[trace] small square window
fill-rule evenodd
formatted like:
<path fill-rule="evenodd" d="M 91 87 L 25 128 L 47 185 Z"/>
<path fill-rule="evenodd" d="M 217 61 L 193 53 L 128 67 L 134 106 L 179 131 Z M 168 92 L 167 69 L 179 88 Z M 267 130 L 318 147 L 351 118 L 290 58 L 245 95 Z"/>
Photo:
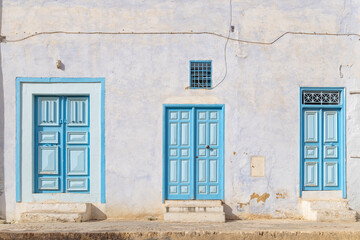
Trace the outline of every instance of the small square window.
<path fill-rule="evenodd" d="M 211 88 L 212 80 L 212 61 L 190 61 L 190 87 L 193 88 Z"/>

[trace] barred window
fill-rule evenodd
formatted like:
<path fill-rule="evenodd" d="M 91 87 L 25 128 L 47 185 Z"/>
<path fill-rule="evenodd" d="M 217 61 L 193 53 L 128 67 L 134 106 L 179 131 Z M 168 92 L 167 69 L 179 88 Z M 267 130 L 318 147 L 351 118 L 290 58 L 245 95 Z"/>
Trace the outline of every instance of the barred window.
<path fill-rule="evenodd" d="M 302 103 L 305 105 L 340 105 L 341 103 L 340 95 L 340 91 L 303 91 L 302 94 Z"/>
<path fill-rule="evenodd" d="M 190 87 L 193 88 L 211 88 L 212 82 L 212 61 L 190 61 Z"/>

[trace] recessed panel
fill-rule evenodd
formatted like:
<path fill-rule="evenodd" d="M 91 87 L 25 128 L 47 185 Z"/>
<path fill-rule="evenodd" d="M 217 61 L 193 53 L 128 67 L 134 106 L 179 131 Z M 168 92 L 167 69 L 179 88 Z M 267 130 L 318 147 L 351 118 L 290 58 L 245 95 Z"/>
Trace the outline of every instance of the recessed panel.
<path fill-rule="evenodd" d="M 187 186 L 181 186 L 180 188 L 180 192 L 184 194 L 187 193 L 189 193 L 189 187 Z"/>
<path fill-rule="evenodd" d="M 209 155 L 212 157 L 217 157 L 218 156 L 217 152 L 218 153 L 217 149 L 212 148 L 212 149 L 209 150 Z"/>
<path fill-rule="evenodd" d="M 87 191 L 88 189 L 88 179 L 86 178 L 69 178 L 71 179 L 67 179 L 67 190 L 70 191 Z"/>
<path fill-rule="evenodd" d="M 87 132 L 83 132 L 77 131 L 79 132 L 67 132 L 67 144 L 87 144 L 88 142 L 88 134 Z"/>
<path fill-rule="evenodd" d="M 189 149 L 181 149 L 181 157 L 188 157 L 189 155 Z"/>
<path fill-rule="evenodd" d="M 198 193 L 201 194 L 205 194 L 206 192 L 206 186 L 198 186 Z"/>
<path fill-rule="evenodd" d="M 216 111 L 212 111 L 208 114 L 210 114 L 210 119 L 213 120 L 217 120 L 218 118 L 218 112 Z"/>
<path fill-rule="evenodd" d="M 217 194 L 218 193 L 217 188 L 218 190 L 217 186 L 209 186 L 209 190 L 210 194 Z"/>
<path fill-rule="evenodd" d="M 59 124 L 59 98 L 57 97 L 39 97 L 38 100 L 38 125 L 41 126 L 58 126 Z"/>
<path fill-rule="evenodd" d="M 316 162 L 305 162 L 305 170 L 304 168 L 305 174 L 305 186 L 318 186 L 318 180 L 317 182 L 318 176 L 318 166 Z"/>
<path fill-rule="evenodd" d="M 325 158 L 337 158 L 338 156 L 338 147 L 336 146 L 325 146 Z"/>
<path fill-rule="evenodd" d="M 178 112 L 172 111 L 170 111 L 170 120 L 177 120 L 178 118 Z"/>
<path fill-rule="evenodd" d="M 337 111 L 325 111 L 324 114 L 324 134 L 325 142 L 337 142 Z"/>
<path fill-rule="evenodd" d="M 189 160 L 181 160 L 181 182 L 188 182 L 189 180 Z"/>
<path fill-rule="evenodd" d="M 325 174 L 324 185 L 327 187 L 331 187 L 338 186 L 338 170 L 337 163 L 335 162 L 325 162 L 324 167 L 324 176 Z"/>
<path fill-rule="evenodd" d="M 205 182 L 206 180 L 206 160 L 198 160 L 198 181 L 201 182 Z"/>
<path fill-rule="evenodd" d="M 190 115 L 189 111 L 184 111 L 182 112 L 181 113 L 181 119 L 184 120 L 188 120 Z"/>
<path fill-rule="evenodd" d="M 67 100 L 67 125 L 70 126 L 87 126 L 88 124 L 88 98 L 84 97 L 68 97 Z"/>
<path fill-rule="evenodd" d="M 40 146 L 38 149 L 38 173 L 41 174 L 58 174 L 58 147 L 56 146 Z"/>
<path fill-rule="evenodd" d="M 318 113 L 315 111 L 305 111 L 304 117 L 305 125 L 304 131 L 305 133 L 305 142 L 317 142 L 318 140 Z"/>
<path fill-rule="evenodd" d="M 210 145 L 217 145 L 217 139 L 218 135 L 217 130 L 217 123 L 210 123 Z"/>
<path fill-rule="evenodd" d="M 305 153 L 304 155 L 306 159 L 316 159 L 318 156 L 318 147 L 316 146 L 305 146 Z"/>
<path fill-rule="evenodd" d="M 87 158 L 88 160 L 87 147 L 71 147 L 67 148 L 67 174 L 70 175 L 87 175 L 88 163 Z"/>
<path fill-rule="evenodd" d="M 198 120 L 206 120 L 206 112 L 200 111 L 198 113 Z"/>
<path fill-rule="evenodd" d="M 169 178 L 170 182 L 177 182 L 177 160 L 170 160 L 170 162 L 169 167 L 170 167 L 169 171 L 170 175 Z"/>
<path fill-rule="evenodd" d="M 178 136 L 177 125 L 179 124 L 175 123 L 170 123 L 170 129 L 169 133 L 170 135 L 169 137 L 170 141 L 170 145 L 177 145 L 177 140 Z"/>
<path fill-rule="evenodd" d="M 181 145 L 187 145 L 185 146 L 189 145 L 189 123 L 181 123 Z"/>
<path fill-rule="evenodd" d="M 59 182 L 58 178 L 50 177 L 40 177 L 38 182 L 38 186 L 39 190 L 58 190 L 59 188 Z"/>
<path fill-rule="evenodd" d="M 217 182 L 217 173 L 218 171 L 217 160 L 210 160 L 209 163 L 209 178 L 210 182 Z"/>
<path fill-rule="evenodd" d="M 43 144 L 48 143 L 57 144 L 58 142 L 58 132 L 56 131 L 39 131 L 39 138 L 38 136 L 39 143 Z"/>
<path fill-rule="evenodd" d="M 170 149 L 169 152 L 169 156 L 172 157 L 177 157 L 177 149 Z"/>
<path fill-rule="evenodd" d="M 205 145 L 206 143 L 206 123 L 199 123 L 198 126 L 198 145 Z"/>
<path fill-rule="evenodd" d="M 176 194 L 177 192 L 177 186 L 170 186 L 169 189 L 169 193 L 172 194 Z"/>
<path fill-rule="evenodd" d="M 201 156 L 206 156 L 206 149 L 200 149 L 202 148 L 198 149 L 198 155 Z"/>

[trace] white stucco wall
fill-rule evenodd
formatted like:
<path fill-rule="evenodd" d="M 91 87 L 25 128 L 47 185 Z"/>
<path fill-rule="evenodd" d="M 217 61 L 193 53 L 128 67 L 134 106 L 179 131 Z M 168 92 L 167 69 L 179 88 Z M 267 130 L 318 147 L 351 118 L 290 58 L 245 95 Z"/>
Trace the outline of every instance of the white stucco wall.
<path fill-rule="evenodd" d="M 163 211 L 162 200 L 162 105 L 166 103 L 188 103 L 225 104 L 225 200 L 228 216 L 269 215 L 276 217 L 299 217 L 299 90 L 300 86 L 315 87 L 346 87 L 347 113 L 347 176 L 348 198 L 350 207 L 360 212 L 360 190 L 358 186 L 360 166 L 360 160 L 350 156 L 360 156 L 360 95 L 349 95 L 350 91 L 360 90 L 360 45 L 358 36 L 328 36 L 287 35 L 272 45 L 257 45 L 229 41 L 227 51 L 228 72 L 225 81 L 212 91 L 186 89 L 189 84 L 189 60 L 213 59 L 213 84 L 220 81 L 225 73 L 224 50 L 226 39 L 210 35 L 79 35 L 58 34 L 37 36 L 20 42 L 1 43 L 1 57 L 4 97 L 4 132 L 5 197 L 7 218 L 11 220 L 15 215 L 15 77 L 105 77 L 106 204 L 104 210 L 108 217 L 129 218 L 161 215 Z M 2 33 L 8 40 L 21 38 L 36 32 L 53 31 L 100 31 L 104 32 L 169 31 L 208 31 L 227 35 L 229 19 L 229 2 L 220 0 L 202 1 L 165 1 L 161 0 L 143 1 L 33 0 L 4 0 L 2 5 Z M 270 42 L 286 31 L 342 33 L 359 33 L 360 2 L 348 0 L 341 1 L 295 0 L 268 1 L 264 0 L 232 0 L 232 21 L 236 31 L 230 37 L 249 40 Z M 265 156 L 265 178 L 250 178 L 250 157 L 255 155 Z M 56 60 L 61 60 L 65 66 L 64 71 L 56 68 Z"/>

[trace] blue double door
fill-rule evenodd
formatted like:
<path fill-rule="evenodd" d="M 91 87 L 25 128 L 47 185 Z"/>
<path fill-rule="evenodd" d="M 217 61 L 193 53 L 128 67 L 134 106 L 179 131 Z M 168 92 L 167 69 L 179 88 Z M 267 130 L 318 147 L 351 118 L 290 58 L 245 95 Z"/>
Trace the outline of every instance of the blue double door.
<path fill-rule="evenodd" d="M 204 107 L 200 106 L 186 106 L 179 107 L 175 106 L 165 108 L 165 131 L 164 146 L 165 164 L 164 169 L 165 199 L 223 199 L 223 150 L 223 140 L 224 136 L 223 129 L 223 106 Z"/>
<path fill-rule="evenodd" d="M 89 152 L 89 125 L 90 121 L 89 116 L 89 96 L 35 96 L 35 115 L 34 134 L 35 139 L 34 154 L 34 192 L 39 193 L 89 192 L 89 183 L 89 168 L 90 163 Z"/>
<path fill-rule="evenodd" d="M 342 112 L 342 108 L 304 108 L 302 114 L 303 114 L 302 137 L 302 156 L 303 172 L 302 176 L 303 186 L 303 190 L 339 190 L 342 188 L 343 178 L 342 170 L 343 166 L 343 133 L 344 129 L 342 129 L 343 123 Z"/>

